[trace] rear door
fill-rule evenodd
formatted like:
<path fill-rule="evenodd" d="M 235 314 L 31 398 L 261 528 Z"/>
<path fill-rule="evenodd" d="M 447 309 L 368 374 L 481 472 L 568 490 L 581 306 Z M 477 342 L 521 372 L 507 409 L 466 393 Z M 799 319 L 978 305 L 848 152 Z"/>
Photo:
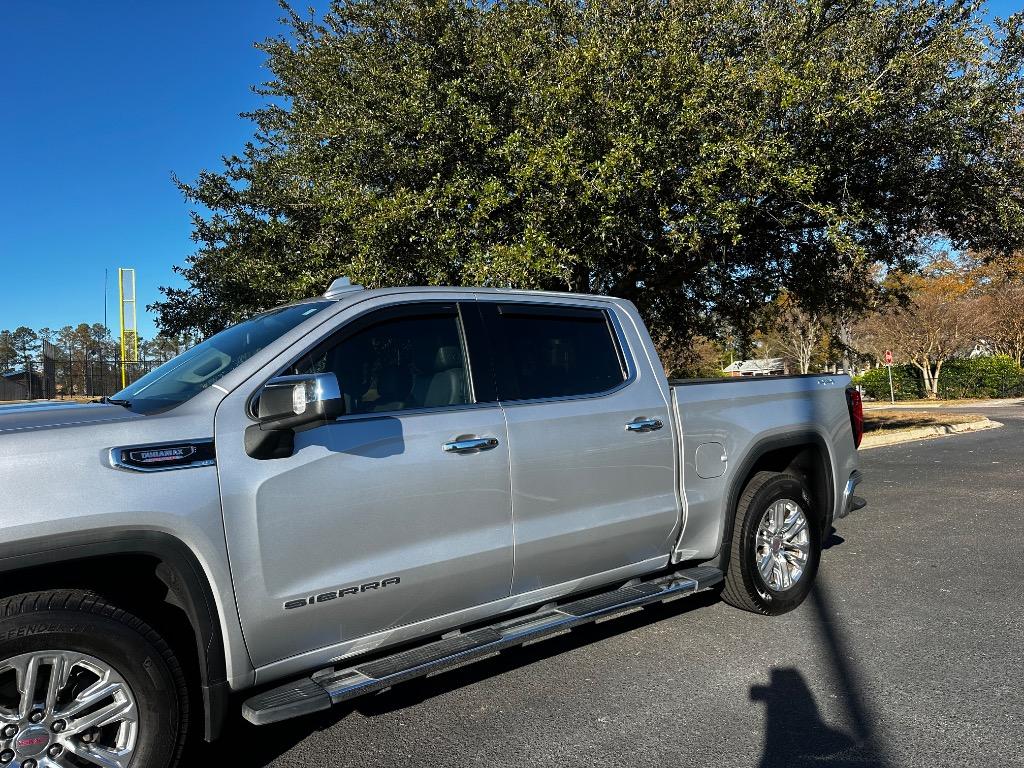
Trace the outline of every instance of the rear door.
<path fill-rule="evenodd" d="M 627 566 L 657 566 L 671 550 L 671 537 L 678 521 L 678 504 L 675 491 L 673 442 L 668 402 L 649 365 L 636 365 L 631 347 L 641 349 L 638 335 L 628 336 L 609 304 L 564 304 L 507 301 L 480 303 L 495 349 L 497 392 L 505 410 L 511 459 L 515 549 L 514 595 Z"/>
<path fill-rule="evenodd" d="M 223 400 L 216 418 L 216 441 L 226 535 L 246 644 L 257 667 L 375 633 L 507 597 L 510 592 L 513 549 L 508 444 L 502 411 L 492 396 L 483 397 L 473 376 L 462 311 L 456 303 L 441 301 L 380 307 L 344 321 L 324 340 L 274 370 L 268 370 Z M 286 458 L 258 460 L 246 455 L 244 431 L 251 423 L 251 397 L 270 375 L 324 371 L 336 373 L 346 402 L 346 414 L 333 423 L 295 434 L 295 452 Z M 470 323 L 481 324 L 472 301 Z M 489 371 L 481 380 L 486 389 L 492 380 Z"/>

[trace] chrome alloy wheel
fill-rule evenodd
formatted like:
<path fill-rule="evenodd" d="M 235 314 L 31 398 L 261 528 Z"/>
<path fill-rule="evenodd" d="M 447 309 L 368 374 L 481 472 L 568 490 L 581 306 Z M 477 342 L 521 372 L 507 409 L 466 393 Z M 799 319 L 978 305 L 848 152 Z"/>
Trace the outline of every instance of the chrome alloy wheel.
<path fill-rule="evenodd" d="M 798 503 L 790 499 L 779 499 L 770 505 L 764 514 L 757 528 L 754 557 L 758 569 L 766 585 L 774 591 L 784 591 L 796 584 L 803 574 L 808 562 L 810 546 L 810 533 L 806 515 Z"/>
<path fill-rule="evenodd" d="M 94 657 L 76 652 L 53 650 L 27 653 L 0 661 L 0 768 L 83 768 L 87 766 L 106 768 L 127 768 L 134 754 L 137 741 L 139 711 L 135 697 L 124 678 L 108 664 Z"/>

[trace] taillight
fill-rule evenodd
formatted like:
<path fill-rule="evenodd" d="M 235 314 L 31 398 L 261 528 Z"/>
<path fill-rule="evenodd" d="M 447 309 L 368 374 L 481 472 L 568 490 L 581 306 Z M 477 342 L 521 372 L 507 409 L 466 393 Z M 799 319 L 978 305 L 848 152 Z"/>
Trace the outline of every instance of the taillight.
<path fill-rule="evenodd" d="M 852 430 L 855 446 L 859 448 L 861 443 L 864 431 L 864 420 L 863 403 L 861 395 L 859 391 L 853 388 L 847 388 L 846 393 Z"/>

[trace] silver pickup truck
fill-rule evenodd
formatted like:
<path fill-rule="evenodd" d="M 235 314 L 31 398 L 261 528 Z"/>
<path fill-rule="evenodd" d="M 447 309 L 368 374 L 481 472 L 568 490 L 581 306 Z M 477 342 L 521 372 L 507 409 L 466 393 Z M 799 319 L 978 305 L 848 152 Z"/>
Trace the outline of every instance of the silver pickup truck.
<path fill-rule="evenodd" d="M 860 506 L 857 449 L 863 427 L 860 399 L 845 376 L 821 375 L 669 382 L 634 305 L 608 297 L 502 290 L 426 288 L 364 290 L 341 279 L 324 296 L 271 310 L 215 335 L 100 404 L 16 404 L 0 408 L 0 766 L 165 768 L 176 763 L 189 734 L 215 739 L 234 700 L 251 723 L 264 724 L 328 708 L 347 699 L 647 604 L 716 588 L 734 606 L 772 616 L 791 610 L 808 595 L 833 521 Z"/>

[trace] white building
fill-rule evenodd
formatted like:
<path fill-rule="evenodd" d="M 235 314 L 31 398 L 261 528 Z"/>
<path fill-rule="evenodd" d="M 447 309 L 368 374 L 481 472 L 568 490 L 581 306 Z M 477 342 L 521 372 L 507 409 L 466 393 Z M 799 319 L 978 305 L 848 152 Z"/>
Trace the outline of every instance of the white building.
<path fill-rule="evenodd" d="M 769 358 L 735 361 L 722 370 L 727 376 L 755 376 L 782 375 L 786 373 L 784 358 Z"/>

